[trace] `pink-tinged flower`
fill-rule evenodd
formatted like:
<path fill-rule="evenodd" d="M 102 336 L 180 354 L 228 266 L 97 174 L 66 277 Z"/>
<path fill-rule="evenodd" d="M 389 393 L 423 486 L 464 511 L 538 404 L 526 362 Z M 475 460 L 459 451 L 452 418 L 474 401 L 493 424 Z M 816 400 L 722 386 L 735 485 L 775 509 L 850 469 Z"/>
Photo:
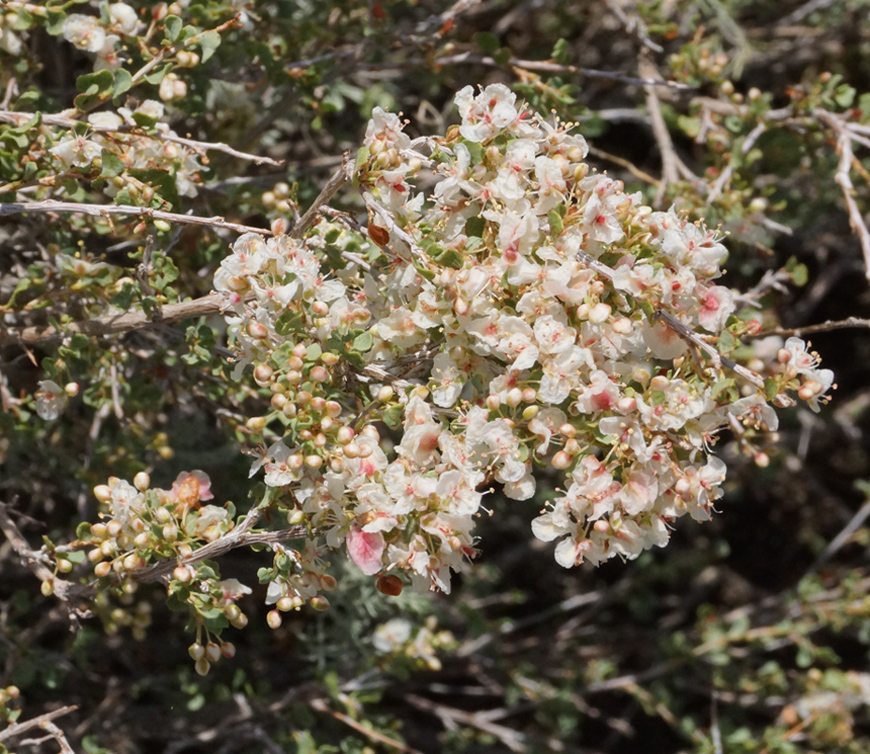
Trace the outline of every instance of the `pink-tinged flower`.
<path fill-rule="evenodd" d="M 371 533 L 353 529 L 347 534 L 346 541 L 348 555 L 357 567 L 366 575 L 374 575 L 383 568 L 382 558 L 385 547 L 384 536 L 380 533 Z"/>
<path fill-rule="evenodd" d="M 711 286 L 702 296 L 702 305 L 698 315 L 698 319 L 700 326 L 713 333 L 718 333 L 723 329 L 728 318 L 734 311 L 733 297 L 730 290 L 722 286 Z"/>
<path fill-rule="evenodd" d="M 457 93 L 454 100 L 462 119 L 460 134 L 470 142 L 479 143 L 484 142 L 494 137 L 508 126 L 516 119 L 518 114 L 514 104 L 517 96 L 504 84 L 491 84 L 475 97 L 471 86 L 467 86 Z"/>
<path fill-rule="evenodd" d="M 620 392 L 618 387 L 606 373 L 601 370 L 594 370 L 591 375 L 588 384 L 584 386 L 573 406 L 581 413 L 588 414 L 610 410 L 620 398 Z"/>
<path fill-rule="evenodd" d="M 211 482 L 209 477 L 204 471 L 196 470 L 191 472 L 181 472 L 173 483 L 170 492 L 171 499 L 188 504 L 192 504 L 213 499 L 214 495 L 210 490 Z"/>

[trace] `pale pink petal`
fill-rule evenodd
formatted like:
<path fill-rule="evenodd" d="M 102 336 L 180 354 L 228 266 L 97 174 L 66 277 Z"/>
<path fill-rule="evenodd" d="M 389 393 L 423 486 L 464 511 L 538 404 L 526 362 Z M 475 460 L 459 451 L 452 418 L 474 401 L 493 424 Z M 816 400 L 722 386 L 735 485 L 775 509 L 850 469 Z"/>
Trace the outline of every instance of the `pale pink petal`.
<path fill-rule="evenodd" d="M 382 534 L 352 530 L 347 534 L 346 541 L 348 553 L 352 561 L 367 575 L 373 575 L 383 568 L 382 557 L 385 547 L 385 542 Z"/>

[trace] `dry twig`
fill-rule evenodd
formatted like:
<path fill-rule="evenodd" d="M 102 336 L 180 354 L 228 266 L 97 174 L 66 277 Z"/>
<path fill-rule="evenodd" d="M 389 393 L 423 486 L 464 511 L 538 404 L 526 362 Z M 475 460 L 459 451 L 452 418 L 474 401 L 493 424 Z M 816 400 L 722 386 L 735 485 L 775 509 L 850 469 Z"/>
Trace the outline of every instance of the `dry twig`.
<path fill-rule="evenodd" d="M 267 236 L 272 234 L 270 230 L 228 222 L 222 217 L 207 218 L 129 205 L 104 205 L 47 200 L 45 201 L 18 203 L 0 203 L 0 216 L 28 213 L 78 213 L 93 216 L 106 217 L 116 215 L 162 220 L 174 223 L 223 228 L 240 233 L 254 233 Z"/>
<path fill-rule="evenodd" d="M 861 212 L 854 197 L 855 189 L 850 176 L 853 159 L 852 141 L 854 137 L 845 123 L 833 114 L 823 110 L 816 110 L 813 115 L 838 133 L 837 148 L 840 154 L 840 158 L 835 176 L 835 181 L 841 188 L 852 228 L 858 236 L 864 257 L 866 277 L 870 280 L 870 234 Z"/>
<path fill-rule="evenodd" d="M 267 164 L 280 167 L 285 163 L 264 156 L 247 153 L 236 150 L 226 144 L 218 142 L 206 142 L 187 138 L 159 131 L 149 132 L 144 129 L 128 125 L 114 126 L 85 123 L 81 121 L 59 115 L 40 114 L 41 124 L 71 129 L 76 126 L 87 125 L 88 130 L 97 133 L 108 133 L 129 134 L 137 136 L 145 136 L 163 141 L 177 143 L 191 148 L 198 152 L 217 151 L 257 164 Z M 0 122 L 5 122 L 21 127 L 32 120 L 37 114 L 24 112 L 0 110 Z"/>

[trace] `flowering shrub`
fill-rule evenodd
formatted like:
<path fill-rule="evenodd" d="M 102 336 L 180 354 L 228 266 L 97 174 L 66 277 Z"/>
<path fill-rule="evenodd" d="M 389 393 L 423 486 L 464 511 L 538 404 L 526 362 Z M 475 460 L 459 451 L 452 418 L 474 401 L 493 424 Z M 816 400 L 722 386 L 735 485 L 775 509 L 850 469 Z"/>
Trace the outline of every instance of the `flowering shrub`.
<path fill-rule="evenodd" d="M 864 49 L 845 38 L 860 4 L 759 4 L 585 4 L 501 2 L 245 3 L 239 0 L 36 4 L 9 0 L 0 5 L 0 524 L 7 542 L 1 562 L 1 744 L 40 726 L 66 753 L 74 749 L 53 722 L 59 688 L 81 707 L 76 730 L 88 752 L 127 748 L 137 736 L 113 722 L 155 691 L 169 712 L 237 704 L 211 731 L 205 718 L 160 732 L 174 751 L 226 736 L 225 749 L 323 751 L 371 752 L 367 744 L 411 751 L 396 733 L 404 709 L 415 738 L 430 743 L 418 712 L 438 720 L 439 750 L 557 750 L 589 718 L 630 736 L 632 709 L 645 709 L 705 750 L 793 751 L 793 741 L 860 754 L 868 675 L 839 662 L 833 648 L 810 637 L 823 630 L 866 645 L 866 576 L 827 568 L 838 549 L 864 546 L 863 510 L 851 518 L 848 483 L 868 473 L 862 441 L 862 345 L 834 348 L 827 331 L 866 328 L 845 220 L 847 215 L 870 270 L 870 239 L 864 218 L 870 95 L 859 95 L 861 66 L 829 74 L 843 45 L 860 61 Z M 722 732 L 709 704 L 686 702 L 679 665 L 721 701 Z M 821 411 L 835 385 L 805 336 L 816 331 L 841 383 L 842 409 Z M 591 693 L 627 696 L 624 723 L 588 700 Z M 744 704 L 768 722 L 741 727 Z M 41 583 L 41 597 L 18 587 L 22 574 Z M 783 81 L 766 89 L 767 55 Z M 808 28 L 818 41 L 790 60 Z M 299 707 L 318 713 L 317 733 Z"/>

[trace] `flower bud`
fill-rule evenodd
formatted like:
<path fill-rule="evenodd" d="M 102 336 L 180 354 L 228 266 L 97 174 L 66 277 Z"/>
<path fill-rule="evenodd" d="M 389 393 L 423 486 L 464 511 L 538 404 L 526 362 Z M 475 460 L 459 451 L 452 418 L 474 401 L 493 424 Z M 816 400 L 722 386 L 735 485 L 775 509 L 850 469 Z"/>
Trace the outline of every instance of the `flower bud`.
<path fill-rule="evenodd" d="M 202 659 L 205 655 L 205 648 L 200 642 L 195 642 L 189 646 L 188 651 L 190 656 L 194 661 L 198 661 Z"/>
<path fill-rule="evenodd" d="M 190 570 L 187 566 L 181 565 L 176 567 L 173 571 L 173 578 L 180 582 L 185 583 L 191 580 L 192 575 Z"/>
<path fill-rule="evenodd" d="M 108 503 L 111 498 L 111 489 L 106 485 L 96 485 L 93 490 L 94 495 L 99 502 L 104 503 Z"/>
<path fill-rule="evenodd" d="M 540 411 L 540 407 L 536 405 L 526 407 L 523 411 L 522 417 L 524 421 L 529 421 L 533 419 Z"/>
<path fill-rule="evenodd" d="M 278 610 L 272 610 L 267 613 L 266 621 L 269 627 L 274 630 L 280 627 L 282 623 L 282 616 Z"/>
<path fill-rule="evenodd" d="M 323 611 L 327 610 L 330 606 L 329 600 L 325 597 L 321 595 L 318 595 L 310 599 L 309 603 L 312 608 L 318 611 Z"/>
<path fill-rule="evenodd" d="M 101 561 L 95 566 L 94 571 L 95 575 L 99 578 L 102 578 L 107 576 L 111 573 L 112 569 L 112 564 L 108 561 Z"/>
<path fill-rule="evenodd" d="M 569 468 L 573 461 L 572 457 L 566 451 L 559 451 L 554 456 L 551 462 L 551 464 L 555 469 L 562 470 Z"/>
<path fill-rule="evenodd" d="M 214 642 L 209 642 L 206 646 L 205 652 L 208 659 L 212 663 L 216 662 L 220 659 L 221 655 L 221 651 L 219 646 Z"/>
<path fill-rule="evenodd" d="M 232 659 L 236 653 L 236 648 L 234 644 L 230 642 L 221 642 L 220 649 L 222 656 L 228 659 Z"/>
<path fill-rule="evenodd" d="M 258 417 L 252 417 L 247 420 L 245 424 L 247 429 L 253 432 L 260 432 L 268 425 L 268 417 L 260 416 Z"/>
<path fill-rule="evenodd" d="M 268 328 L 260 322 L 254 321 L 248 324 L 247 328 L 247 332 L 250 337 L 256 339 L 264 339 L 268 337 Z"/>
<path fill-rule="evenodd" d="M 196 661 L 194 666 L 197 674 L 201 676 L 206 676 L 210 670 L 210 664 L 207 659 L 204 657 Z"/>
<path fill-rule="evenodd" d="M 382 593 L 389 596 L 399 596 L 403 590 L 403 583 L 400 578 L 391 574 L 378 577 L 376 584 L 376 588 Z"/>
<path fill-rule="evenodd" d="M 271 367 L 266 364 L 258 364 L 254 369 L 253 376 L 258 385 L 265 386 L 269 383 L 274 373 Z"/>
<path fill-rule="evenodd" d="M 150 476 L 147 472 L 141 471 L 134 476 L 133 483 L 134 487 L 142 493 L 150 487 Z"/>
<path fill-rule="evenodd" d="M 395 393 L 394 389 L 388 385 L 383 385 L 379 390 L 377 396 L 377 400 L 380 402 L 388 402 L 394 397 Z"/>

